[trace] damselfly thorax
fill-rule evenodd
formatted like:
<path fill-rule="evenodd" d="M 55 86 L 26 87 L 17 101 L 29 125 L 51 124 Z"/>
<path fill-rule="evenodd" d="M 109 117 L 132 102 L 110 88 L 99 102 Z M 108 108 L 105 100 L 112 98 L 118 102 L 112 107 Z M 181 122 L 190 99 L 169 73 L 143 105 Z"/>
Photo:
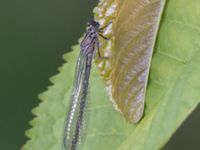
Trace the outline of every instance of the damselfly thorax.
<path fill-rule="evenodd" d="M 88 21 L 88 24 L 87 31 L 80 45 L 81 49 L 82 50 L 83 50 L 86 55 L 90 53 L 93 53 L 96 47 L 98 50 L 98 56 L 101 58 L 99 47 L 100 47 L 99 40 L 99 36 L 107 40 L 108 40 L 108 38 L 102 35 L 103 30 L 108 26 L 101 28 L 100 29 L 100 24 L 97 22 L 93 20 L 89 20 L 91 21 Z"/>

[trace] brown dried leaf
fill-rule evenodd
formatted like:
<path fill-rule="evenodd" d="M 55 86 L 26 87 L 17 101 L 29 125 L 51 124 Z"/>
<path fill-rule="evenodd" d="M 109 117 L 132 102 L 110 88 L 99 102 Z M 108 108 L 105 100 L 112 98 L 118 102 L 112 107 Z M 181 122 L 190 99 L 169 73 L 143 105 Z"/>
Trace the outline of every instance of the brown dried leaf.
<path fill-rule="evenodd" d="M 96 17 L 101 24 L 105 24 L 112 20 L 112 30 L 108 30 L 105 34 L 113 38 L 106 46 L 105 41 L 102 45 L 103 49 L 108 51 L 112 50 L 111 53 L 111 58 L 108 62 L 100 61 L 99 64 L 101 72 L 106 80 L 107 84 L 110 89 L 111 97 L 119 110 L 120 110 L 128 121 L 137 123 L 143 115 L 148 77 L 152 54 L 159 24 L 165 1 L 163 0 L 131 0 L 121 1 L 117 0 L 113 2 L 114 1 L 102 1 L 99 5 L 97 9 L 98 14 Z M 106 51 L 104 54 L 106 55 Z"/>

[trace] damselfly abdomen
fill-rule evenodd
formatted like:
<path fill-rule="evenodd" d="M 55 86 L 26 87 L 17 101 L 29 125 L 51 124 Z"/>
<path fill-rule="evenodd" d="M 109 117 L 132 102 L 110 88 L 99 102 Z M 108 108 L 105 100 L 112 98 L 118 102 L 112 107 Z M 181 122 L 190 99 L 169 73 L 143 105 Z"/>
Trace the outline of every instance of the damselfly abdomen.
<path fill-rule="evenodd" d="M 100 27 L 99 23 L 93 20 L 88 21 L 88 26 L 87 31 L 80 45 L 80 53 L 77 62 L 76 66 L 75 79 L 72 91 L 72 95 L 71 95 L 69 112 L 68 113 L 64 132 L 63 145 L 63 149 L 66 150 L 76 150 L 80 149 L 82 142 L 84 134 L 84 129 L 87 104 L 87 92 L 89 83 L 89 79 L 92 62 L 92 59 L 95 52 L 96 47 L 98 51 L 98 56 L 101 57 L 99 50 L 99 36 L 100 36 L 105 39 L 108 39 L 101 34 L 104 28 L 100 28 Z"/>

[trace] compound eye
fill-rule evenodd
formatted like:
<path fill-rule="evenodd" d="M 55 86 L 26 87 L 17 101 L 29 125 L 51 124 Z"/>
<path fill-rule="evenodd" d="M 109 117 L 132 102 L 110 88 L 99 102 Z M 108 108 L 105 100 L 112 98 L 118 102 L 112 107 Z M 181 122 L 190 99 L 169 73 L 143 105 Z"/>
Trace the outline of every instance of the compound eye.
<path fill-rule="evenodd" d="M 99 27 L 101 25 L 97 22 L 95 22 L 95 27 Z"/>
<path fill-rule="evenodd" d="M 92 31 L 91 27 L 89 27 L 88 30 L 90 33 Z"/>

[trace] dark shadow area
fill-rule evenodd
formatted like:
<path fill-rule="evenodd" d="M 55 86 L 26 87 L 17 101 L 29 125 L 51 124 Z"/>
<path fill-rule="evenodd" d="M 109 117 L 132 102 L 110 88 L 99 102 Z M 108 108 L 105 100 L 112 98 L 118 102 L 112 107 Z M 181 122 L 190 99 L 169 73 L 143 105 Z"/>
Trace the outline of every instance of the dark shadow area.
<path fill-rule="evenodd" d="M 164 150 L 199 150 L 200 148 L 200 142 L 199 144 L 200 138 L 200 129 L 199 131 L 200 123 L 200 104 L 196 109 L 184 122 L 181 126 L 172 137 L 168 143 L 167 143 L 163 149 Z"/>

